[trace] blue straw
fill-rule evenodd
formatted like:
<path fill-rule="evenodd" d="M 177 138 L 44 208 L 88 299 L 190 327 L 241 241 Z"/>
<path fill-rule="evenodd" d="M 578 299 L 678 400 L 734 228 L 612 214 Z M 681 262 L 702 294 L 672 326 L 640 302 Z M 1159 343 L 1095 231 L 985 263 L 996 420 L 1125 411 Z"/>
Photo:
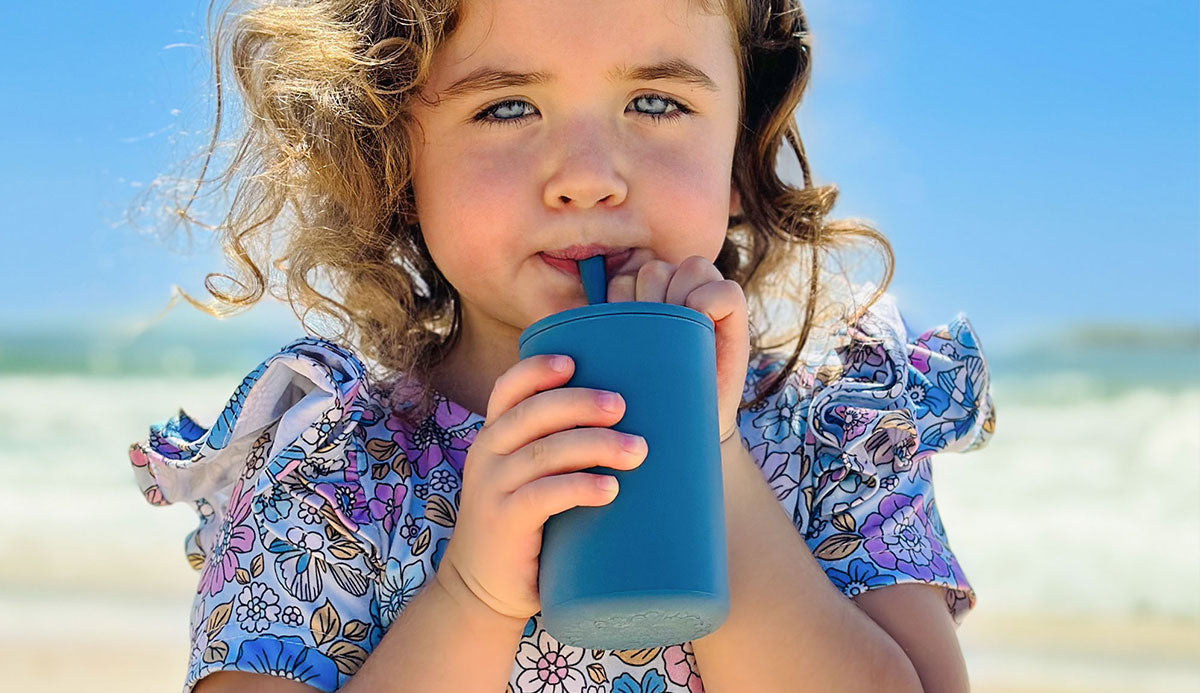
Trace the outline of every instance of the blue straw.
<path fill-rule="evenodd" d="M 589 304 L 605 303 L 607 299 L 606 295 L 607 289 L 607 281 L 605 269 L 605 259 L 603 255 L 597 255 L 586 259 L 577 261 L 577 264 L 587 299 Z"/>

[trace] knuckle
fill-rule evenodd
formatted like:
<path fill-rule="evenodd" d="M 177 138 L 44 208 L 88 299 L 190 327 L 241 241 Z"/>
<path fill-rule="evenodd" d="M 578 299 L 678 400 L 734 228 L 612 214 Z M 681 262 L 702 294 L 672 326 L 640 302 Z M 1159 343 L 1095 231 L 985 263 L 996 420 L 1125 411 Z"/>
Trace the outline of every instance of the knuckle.
<path fill-rule="evenodd" d="M 659 260 L 651 260 L 643 265 L 638 271 L 638 276 L 639 280 L 644 277 L 669 273 L 670 267 L 665 261 Z"/>
<path fill-rule="evenodd" d="M 529 443 L 529 452 L 531 463 L 538 467 L 546 466 L 547 461 L 548 451 L 546 448 L 546 442 L 544 438 L 540 438 Z"/>
<path fill-rule="evenodd" d="M 516 507 L 518 512 L 525 516 L 532 517 L 537 516 L 541 499 L 541 490 L 539 485 L 535 484 L 527 484 L 514 493 L 511 500 Z"/>

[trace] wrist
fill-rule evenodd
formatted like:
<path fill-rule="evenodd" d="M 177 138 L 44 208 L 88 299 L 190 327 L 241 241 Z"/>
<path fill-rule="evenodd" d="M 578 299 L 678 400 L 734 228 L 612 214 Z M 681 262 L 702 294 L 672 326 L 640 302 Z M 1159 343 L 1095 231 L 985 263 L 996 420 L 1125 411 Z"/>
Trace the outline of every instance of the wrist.
<path fill-rule="evenodd" d="M 477 627 L 505 629 L 522 631 L 528 619 L 500 613 L 478 598 L 465 582 L 452 562 L 444 560 L 435 573 L 432 587 L 438 589 L 455 605 L 463 618 L 463 622 L 471 624 Z"/>

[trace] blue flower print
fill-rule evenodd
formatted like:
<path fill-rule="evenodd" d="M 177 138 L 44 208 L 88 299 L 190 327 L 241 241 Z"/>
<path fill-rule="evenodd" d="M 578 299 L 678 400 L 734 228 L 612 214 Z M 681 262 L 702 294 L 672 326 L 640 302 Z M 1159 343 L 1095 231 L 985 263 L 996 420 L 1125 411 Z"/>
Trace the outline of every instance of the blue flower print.
<path fill-rule="evenodd" d="M 241 643 L 236 659 L 236 669 L 252 671 L 301 682 L 325 691 L 333 691 L 338 685 L 338 671 L 334 661 L 317 650 L 304 646 L 301 638 L 297 636 L 264 636 Z"/>
<path fill-rule="evenodd" d="M 431 558 L 431 566 L 436 571 L 440 564 L 444 552 L 448 543 L 449 539 L 448 537 L 444 537 L 438 540 L 433 556 Z"/>
<path fill-rule="evenodd" d="M 359 569 L 341 561 L 332 560 L 326 548 L 327 540 L 321 533 L 308 531 L 293 525 L 286 530 L 286 540 L 278 538 L 271 540 L 267 550 L 276 555 L 274 563 L 279 583 L 287 593 L 305 602 L 315 601 L 322 592 L 325 574 L 329 573 L 340 587 L 354 596 L 361 596 L 367 593 L 369 585 L 367 578 Z M 330 546 L 337 550 L 337 544 L 348 540 L 336 538 Z"/>
<path fill-rule="evenodd" d="M 268 521 L 275 522 L 290 515 L 292 502 L 288 494 L 281 484 L 275 484 L 269 494 L 261 494 L 254 497 L 253 504 L 254 512 L 265 517 Z"/>
<path fill-rule="evenodd" d="M 613 681 L 612 693 L 664 693 L 666 689 L 665 679 L 657 669 L 649 669 L 645 673 L 640 683 L 628 673 L 624 673 Z"/>
<path fill-rule="evenodd" d="M 803 417 L 799 416 L 796 410 L 798 402 L 798 396 L 794 386 L 789 384 L 783 387 L 779 394 L 776 406 L 765 410 L 754 419 L 753 424 L 756 428 L 763 428 L 762 434 L 765 439 L 777 443 L 783 440 L 789 435 L 800 437 L 802 433 Z"/>
<path fill-rule="evenodd" d="M 922 376 L 918 381 L 911 384 L 908 389 L 908 394 L 914 406 L 914 413 L 918 419 L 926 416 L 931 411 L 936 415 L 940 416 L 948 409 L 950 402 L 949 393 L 934 385 L 927 379 Z"/>
<path fill-rule="evenodd" d="M 407 605 L 426 582 L 426 574 L 423 561 L 418 559 L 402 565 L 395 557 L 390 557 L 387 562 L 379 596 L 380 600 L 379 615 L 385 628 L 393 622 L 396 617 Z"/>
<path fill-rule="evenodd" d="M 859 595 L 871 588 L 876 587 L 895 584 L 896 580 L 893 576 L 879 573 L 873 565 L 859 558 L 855 558 L 849 564 L 846 572 L 830 568 L 826 570 L 831 581 L 845 594 L 850 597 Z"/>

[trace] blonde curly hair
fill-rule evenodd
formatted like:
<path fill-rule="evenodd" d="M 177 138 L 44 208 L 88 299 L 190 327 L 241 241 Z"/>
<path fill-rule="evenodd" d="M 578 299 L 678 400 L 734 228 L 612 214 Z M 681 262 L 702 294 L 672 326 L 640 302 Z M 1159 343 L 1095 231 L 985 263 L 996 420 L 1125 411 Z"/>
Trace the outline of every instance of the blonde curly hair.
<path fill-rule="evenodd" d="M 378 382 L 405 374 L 419 383 L 417 402 L 430 403 L 429 373 L 458 339 L 462 311 L 456 291 L 433 263 L 420 231 L 411 184 L 412 106 L 429 74 L 435 49 L 453 33 L 459 21 L 459 0 L 306 0 L 298 2 L 253 2 L 237 13 L 232 4 L 218 14 L 213 0 L 207 15 L 216 97 L 215 122 L 198 177 L 158 178 L 145 195 L 174 180 L 171 190 L 191 189 L 186 202 L 168 201 L 172 228 L 194 224 L 217 234 L 233 274 L 208 273 L 204 285 L 214 300 L 204 304 L 176 287 L 176 292 L 201 311 L 220 317 L 243 311 L 268 294 L 290 305 L 307 333 L 354 347 Z M 752 408 L 777 391 L 791 372 L 808 365 L 801 356 L 815 333 L 842 334 L 887 290 L 895 261 L 888 239 L 863 219 L 826 220 L 839 192 L 835 185 L 814 186 L 794 115 L 810 79 L 812 41 L 799 0 L 689 0 L 707 14 L 725 14 L 734 29 L 741 101 L 732 173 L 743 212 L 730 218 L 725 242 L 714 263 L 723 276 L 740 283 L 750 308 L 751 356 L 791 344 L 790 357 L 742 408 Z M 884 260 L 882 281 L 862 305 L 843 304 L 836 297 L 832 259 L 847 278 L 841 256 L 860 242 L 875 247 Z M 219 144 L 223 113 L 222 64 L 226 48 L 245 115 L 243 127 L 231 142 Z M 206 224 L 191 209 L 207 183 L 222 191 L 237 187 L 220 223 Z M 784 141 L 795 151 L 803 176 L 803 188 L 787 184 L 776 172 L 776 156 Z M 204 179 L 219 147 L 234 144 L 233 156 L 220 176 Z M 772 301 L 792 310 L 792 315 L 773 319 L 767 313 Z M 841 374 L 835 366 L 818 373 L 827 382 Z"/>

